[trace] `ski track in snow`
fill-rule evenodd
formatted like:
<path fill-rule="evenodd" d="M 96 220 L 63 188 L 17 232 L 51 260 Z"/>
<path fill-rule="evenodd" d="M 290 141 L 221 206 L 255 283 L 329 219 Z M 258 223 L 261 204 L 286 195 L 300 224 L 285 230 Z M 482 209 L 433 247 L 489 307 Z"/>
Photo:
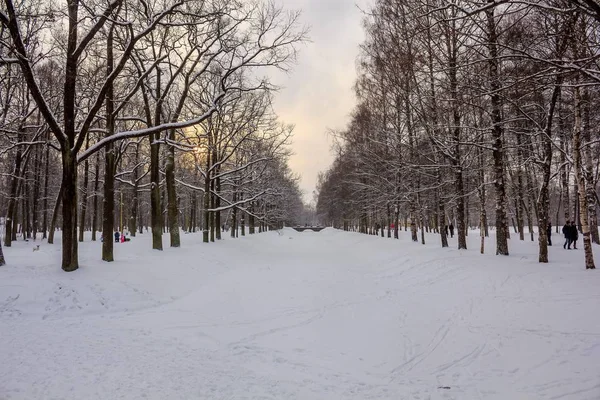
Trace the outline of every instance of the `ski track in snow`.
<path fill-rule="evenodd" d="M 600 273 L 583 269 L 583 251 L 564 251 L 561 246 L 550 247 L 551 264 L 537 264 L 537 242 L 510 241 L 511 257 L 479 255 L 479 235 L 469 235 L 469 250 L 439 249 L 439 238 L 428 234 L 426 246 L 411 242 L 407 231 L 397 240 L 331 230 L 300 233 L 287 229 L 209 244 L 201 244 L 201 234 L 182 235 L 183 248 L 151 252 L 149 233 L 115 246 L 116 263 L 99 262 L 100 243 L 84 242 L 80 248 L 81 270 L 67 274 L 60 271 L 60 239 L 56 245 L 41 244 L 39 252 L 31 252 L 31 244 L 19 242 L 4 250 L 10 265 L 0 268 L 0 399 L 420 399 L 425 400 L 520 399 L 600 400 Z M 494 237 L 485 243 L 489 253 L 493 252 Z"/>

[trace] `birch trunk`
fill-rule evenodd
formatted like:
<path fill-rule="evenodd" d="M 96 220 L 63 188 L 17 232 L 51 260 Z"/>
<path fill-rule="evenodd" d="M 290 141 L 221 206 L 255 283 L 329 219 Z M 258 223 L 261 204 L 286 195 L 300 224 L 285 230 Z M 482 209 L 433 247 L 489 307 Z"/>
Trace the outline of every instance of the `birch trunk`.
<path fill-rule="evenodd" d="M 589 223 L 586 185 L 581 156 L 582 116 L 582 110 L 580 89 L 577 85 L 574 90 L 574 99 L 575 117 L 573 137 L 573 156 L 576 180 L 578 183 L 578 194 L 580 207 L 582 232 L 583 236 L 586 269 L 595 269 Z"/>

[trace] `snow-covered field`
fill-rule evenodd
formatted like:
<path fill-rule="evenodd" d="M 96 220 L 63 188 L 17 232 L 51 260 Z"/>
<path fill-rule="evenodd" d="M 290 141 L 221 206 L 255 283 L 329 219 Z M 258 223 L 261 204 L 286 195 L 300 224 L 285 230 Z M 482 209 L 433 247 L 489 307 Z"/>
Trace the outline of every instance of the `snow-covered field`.
<path fill-rule="evenodd" d="M 440 249 L 437 237 L 429 236 L 427 246 L 411 243 L 404 231 L 399 241 L 332 230 L 299 233 L 289 229 L 206 245 L 201 243 L 201 235 L 184 235 L 182 249 L 152 252 L 148 233 L 116 248 L 116 263 L 99 262 L 100 243 L 85 242 L 80 249 L 82 268 L 70 275 L 59 270 L 59 245 L 41 244 L 40 251 L 32 252 L 32 243 L 19 242 L 5 252 L 10 265 L 0 268 L 0 399 L 450 399 L 463 400 L 600 399 L 600 272 L 584 270 L 582 250 L 563 251 L 559 236 L 550 251 L 551 264 L 538 265 L 536 243 L 512 240 L 510 258 L 493 256 L 493 238 L 487 242 L 488 255 L 480 256 L 477 235 L 469 236 L 470 250 Z M 600 265 L 600 250 L 595 253 Z"/>

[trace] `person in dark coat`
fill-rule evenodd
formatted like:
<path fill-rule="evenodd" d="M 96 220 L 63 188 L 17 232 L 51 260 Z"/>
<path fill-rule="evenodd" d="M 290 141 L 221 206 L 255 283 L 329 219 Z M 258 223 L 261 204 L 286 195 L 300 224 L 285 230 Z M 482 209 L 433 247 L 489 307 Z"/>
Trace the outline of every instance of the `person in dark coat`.
<path fill-rule="evenodd" d="M 552 232 L 552 226 L 550 222 L 548 222 L 547 225 L 547 236 L 548 246 L 552 246 L 551 236 Z"/>
<path fill-rule="evenodd" d="M 454 227 L 452 223 L 449 226 L 450 234 L 451 238 L 453 237 L 454 233 Z"/>
<path fill-rule="evenodd" d="M 119 232 L 115 232 L 114 235 L 114 239 L 116 243 L 119 243 L 120 241 L 120 234 Z"/>
<path fill-rule="evenodd" d="M 573 245 L 573 249 L 577 249 L 576 245 L 578 238 L 578 234 L 579 234 L 577 226 L 576 226 L 574 220 L 571 224 L 570 229 L 570 236 L 571 242 Z"/>
<path fill-rule="evenodd" d="M 562 232 L 565 238 L 565 242 L 563 246 L 564 249 L 570 249 L 571 243 L 571 236 L 570 221 L 566 221 L 566 222 L 562 229 Z"/>

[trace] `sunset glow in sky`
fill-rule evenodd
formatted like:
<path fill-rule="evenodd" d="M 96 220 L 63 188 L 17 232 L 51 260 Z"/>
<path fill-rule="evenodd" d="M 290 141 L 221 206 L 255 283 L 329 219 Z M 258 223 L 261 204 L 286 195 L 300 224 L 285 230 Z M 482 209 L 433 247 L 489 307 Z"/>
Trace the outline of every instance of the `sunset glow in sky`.
<path fill-rule="evenodd" d="M 290 161 L 291 169 L 302 176 L 301 185 L 306 203 L 311 200 L 319 172 L 327 170 L 332 161 L 330 150 L 331 141 L 327 133 L 328 129 L 344 129 L 355 104 L 355 97 L 352 89 L 356 75 L 355 60 L 363 35 L 361 24 L 362 15 L 359 6 L 364 9 L 366 1 L 340 0 L 278 0 L 287 9 L 302 11 L 301 22 L 309 27 L 310 42 L 300 46 L 298 63 L 288 75 L 274 77 L 274 83 L 284 87 L 275 97 L 275 109 L 283 122 L 295 125 L 293 144 L 292 148 L 295 154 Z"/>

